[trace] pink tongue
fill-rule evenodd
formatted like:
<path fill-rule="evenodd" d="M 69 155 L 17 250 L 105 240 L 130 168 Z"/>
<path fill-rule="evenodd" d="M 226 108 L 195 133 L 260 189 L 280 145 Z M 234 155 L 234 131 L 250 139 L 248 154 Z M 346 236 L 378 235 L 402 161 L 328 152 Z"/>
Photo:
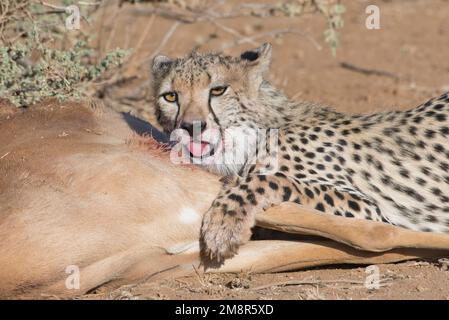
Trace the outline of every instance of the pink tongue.
<path fill-rule="evenodd" d="M 191 141 L 188 145 L 188 149 L 191 154 L 197 157 L 201 157 L 206 151 L 206 148 L 207 150 L 209 144 L 204 142 L 195 142 Z"/>

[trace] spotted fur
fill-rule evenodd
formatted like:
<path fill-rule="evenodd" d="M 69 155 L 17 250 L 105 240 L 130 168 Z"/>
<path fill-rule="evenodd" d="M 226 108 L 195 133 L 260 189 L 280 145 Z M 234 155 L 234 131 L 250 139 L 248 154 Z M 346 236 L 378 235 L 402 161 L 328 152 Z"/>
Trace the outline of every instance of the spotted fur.
<path fill-rule="evenodd" d="M 222 167 L 207 165 L 208 169 L 234 177 L 226 180 L 221 191 L 204 217 L 201 232 L 202 258 L 207 262 L 218 262 L 235 254 L 238 246 L 249 239 L 255 215 L 270 206 L 286 201 L 292 201 L 328 214 L 380 221 L 415 230 L 434 232 L 449 232 L 449 126 L 449 92 L 412 109 L 363 115 L 350 115 L 336 112 L 314 104 L 292 101 L 263 79 L 271 54 L 271 46 L 265 45 L 238 58 L 212 54 L 192 54 L 180 59 L 156 58 L 153 68 L 156 95 L 165 90 L 176 90 L 180 96 L 177 107 L 167 106 L 156 96 L 159 121 L 169 133 L 191 113 L 207 122 L 207 126 L 221 129 L 238 128 L 244 131 L 256 128 L 275 128 L 279 130 L 277 155 L 278 163 L 277 170 L 269 175 L 261 173 L 272 165 L 268 158 L 249 161 L 255 154 L 249 154 L 244 164 L 233 164 Z M 207 93 L 216 81 L 228 87 L 226 94 L 218 99 L 211 99 Z"/>

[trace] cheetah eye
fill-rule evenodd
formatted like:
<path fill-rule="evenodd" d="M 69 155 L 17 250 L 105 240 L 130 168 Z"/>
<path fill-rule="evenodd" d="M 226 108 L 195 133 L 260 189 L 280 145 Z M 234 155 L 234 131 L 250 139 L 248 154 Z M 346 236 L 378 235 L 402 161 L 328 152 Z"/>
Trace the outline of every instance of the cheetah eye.
<path fill-rule="evenodd" d="M 177 101 L 177 93 L 175 92 L 167 92 L 162 95 L 164 99 L 168 102 L 173 103 Z"/>
<path fill-rule="evenodd" d="M 220 87 L 215 87 L 210 90 L 210 94 L 213 96 L 219 96 L 223 95 L 227 88 L 227 86 L 218 86 Z"/>

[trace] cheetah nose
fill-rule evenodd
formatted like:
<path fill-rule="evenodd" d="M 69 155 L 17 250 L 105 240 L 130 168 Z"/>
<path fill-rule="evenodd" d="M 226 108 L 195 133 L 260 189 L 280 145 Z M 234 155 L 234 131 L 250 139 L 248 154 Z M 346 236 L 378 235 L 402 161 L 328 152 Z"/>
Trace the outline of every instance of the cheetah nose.
<path fill-rule="evenodd" d="M 189 122 L 183 121 L 180 126 L 180 127 L 188 132 L 191 137 L 197 137 L 205 130 L 206 126 L 206 122 L 204 121 L 197 121 Z"/>

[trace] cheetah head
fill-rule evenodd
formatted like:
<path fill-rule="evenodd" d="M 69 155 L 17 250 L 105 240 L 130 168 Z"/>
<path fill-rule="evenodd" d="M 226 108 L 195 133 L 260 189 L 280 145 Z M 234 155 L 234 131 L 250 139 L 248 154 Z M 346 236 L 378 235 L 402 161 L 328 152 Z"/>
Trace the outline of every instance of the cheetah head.
<path fill-rule="evenodd" d="M 178 142 L 176 150 L 195 163 L 202 165 L 211 171 L 225 175 L 239 173 L 247 164 L 248 159 L 254 156 L 258 135 L 262 134 L 258 118 L 263 104 L 259 104 L 262 86 L 266 81 L 262 78 L 269 66 L 271 58 L 271 44 L 265 44 L 260 47 L 243 53 L 238 57 L 193 52 L 182 58 L 173 59 L 161 55 L 154 58 L 152 68 L 153 88 L 157 119 L 171 139 Z"/>

